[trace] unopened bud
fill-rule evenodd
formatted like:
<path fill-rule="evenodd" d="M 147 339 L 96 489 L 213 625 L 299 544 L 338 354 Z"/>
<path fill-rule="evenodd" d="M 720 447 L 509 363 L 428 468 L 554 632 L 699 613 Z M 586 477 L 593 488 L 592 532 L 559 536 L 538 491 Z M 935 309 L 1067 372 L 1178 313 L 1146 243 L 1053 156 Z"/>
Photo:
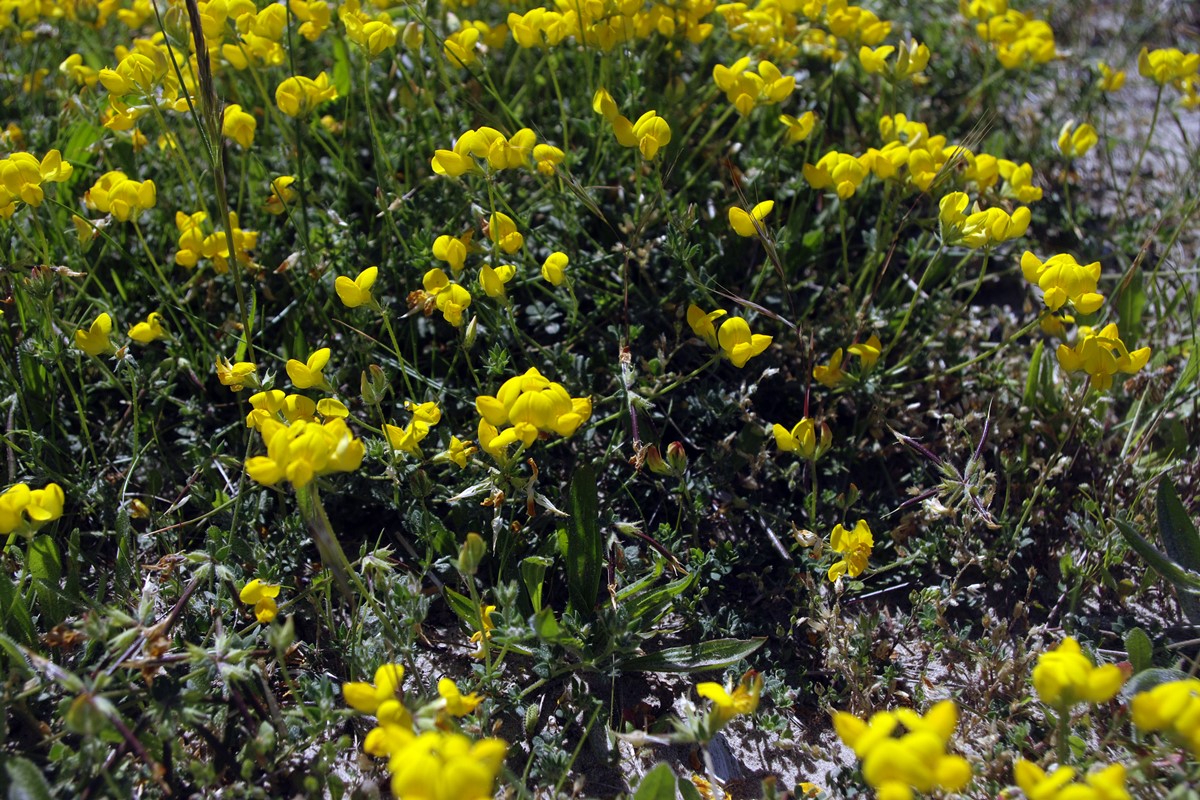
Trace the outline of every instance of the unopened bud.
<path fill-rule="evenodd" d="M 688 458 L 682 442 L 676 441 L 668 445 L 666 455 L 667 463 L 674 475 L 678 476 L 682 476 L 686 470 L 688 465 Z"/>
<path fill-rule="evenodd" d="M 371 364 L 367 371 L 362 372 L 360 382 L 360 392 L 365 405 L 377 405 L 381 403 L 386 389 L 386 377 L 382 369 L 377 365 Z"/>
<path fill-rule="evenodd" d="M 645 463 L 653 473 L 665 476 L 670 475 L 670 468 L 662 457 L 661 453 L 656 445 L 650 445 L 645 452 Z"/>
<path fill-rule="evenodd" d="M 182 5 L 171 5 L 163 15 L 163 28 L 166 35 L 173 44 L 180 45 L 185 45 L 190 42 L 191 38 L 190 30 L 186 12 Z"/>
<path fill-rule="evenodd" d="M 478 331 L 477 316 L 473 316 L 467 326 L 464 335 L 463 345 L 465 349 L 469 351 L 473 346 L 477 338 Z"/>
<path fill-rule="evenodd" d="M 478 533 L 470 532 L 460 550 L 458 560 L 458 571 L 464 575 L 474 575 L 477 571 L 479 565 L 486 553 L 486 542 Z"/>
<path fill-rule="evenodd" d="M 433 485 L 425 471 L 421 469 L 417 469 L 412 474 L 410 478 L 410 488 L 414 496 L 418 498 L 423 498 L 428 496 L 432 493 Z"/>

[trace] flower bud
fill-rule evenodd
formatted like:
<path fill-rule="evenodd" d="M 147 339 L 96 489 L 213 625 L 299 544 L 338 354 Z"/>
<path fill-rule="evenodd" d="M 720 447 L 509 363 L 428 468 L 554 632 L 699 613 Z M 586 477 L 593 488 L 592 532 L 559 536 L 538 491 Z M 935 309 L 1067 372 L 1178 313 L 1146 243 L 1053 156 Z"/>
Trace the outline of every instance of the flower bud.
<path fill-rule="evenodd" d="M 470 532 L 467 536 L 466 540 L 460 549 L 457 566 L 460 573 L 469 576 L 475 574 L 482 559 L 486 554 L 486 543 L 478 533 Z"/>
<path fill-rule="evenodd" d="M 464 334 L 463 346 L 468 351 L 472 349 L 477 337 L 478 331 L 477 320 L 477 316 L 473 316 L 468 324 Z"/>
<path fill-rule="evenodd" d="M 382 401 L 386 388 L 386 377 L 383 371 L 378 365 L 372 364 L 367 371 L 362 372 L 360 380 L 360 393 L 365 405 L 377 405 Z"/>
<path fill-rule="evenodd" d="M 671 470 L 672 474 L 681 477 L 686 470 L 688 465 L 688 458 L 682 442 L 676 441 L 668 445 L 666 455 L 667 463 Z"/>

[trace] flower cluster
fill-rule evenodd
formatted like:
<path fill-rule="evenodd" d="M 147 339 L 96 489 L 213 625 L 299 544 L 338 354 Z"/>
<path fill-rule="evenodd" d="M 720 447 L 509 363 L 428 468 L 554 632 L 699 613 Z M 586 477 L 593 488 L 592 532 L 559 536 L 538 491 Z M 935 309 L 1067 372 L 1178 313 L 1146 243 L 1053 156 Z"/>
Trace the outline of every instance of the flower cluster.
<path fill-rule="evenodd" d="M 1026 797 L 1049 800 L 1130 800 L 1130 795 L 1125 788 L 1126 772 L 1124 765 L 1116 764 L 1092 769 L 1085 777 L 1085 781 L 1081 783 L 1073 780 L 1077 771 L 1071 767 L 1061 765 L 1048 774 L 1034 763 L 1021 759 L 1013 764 L 1014 779 Z"/>
<path fill-rule="evenodd" d="M 1053 30 L 1045 21 L 1034 18 L 1008 7 L 1007 0 L 960 0 L 960 11 L 965 16 L 979 21 L 976 25 L 976 32 L 980 39 L 992 46 L 1001 65 L 1007 70 L 1030 69 L 1053 60 L 1058 57 Z"/>
<path fill-rule="evenodd" d="M 772 336 L 752 333 L 745 319 L 738 317 L 726 318 L 718 330 L 713 324 L 716 319 L 726 316 L 727 312 L 721 309 L 706 313 L 694 304 L 690 304 L 687 313 L 687 321 L 693 332 L 713 348 L 718 349 L 738 368 L 743 368 L 749 359 L 762 353 L 768 348 L 773 340 Z"/>
<path fill-rule="evenodd" d="M 440 800 L 482 800 L 491 796 L 507 750 L 506 742 L 493 737 L 475 741 L 437 721 L 440 711 L 455 717 L 472 713 L 481 700 L 475 693 L 463 695 L 451 679 L 443 678 L 438 681 L 439 699 L 425 705 L 414 714 L 404 706 L 403 665 L 386 663 L 376 670 L 373 684 L 362 682 L 343 683 L 343 695 L 348 705 L 360 712 L 376 717 L 376 725 L 368 734 L 362 746 L 369 755 L 388 758 L 392 792 L 396 797 L 433 798 Z"/>
<path fill-rule="evenodd" d="M 1117 325 L 1111 322 L 1098 331 L 1089 326 L 1080 326 L 1077 331 L 1076 342 L 1072 348 L 1065 344 L 1059 344 L 1056 354 L 1061 367 L 1068 372 L 1083 372 L 1089 375 L 1093 388 L 1103 391 L 1112 386 L 1114 376 L 1117 372 L 1132 374 L 1139 372 L 1148 362 L 1152 348 L 1144 347 L 1131 352 L 1120 338 Z"/>
<path fill-rule="evenodd" d="M 349 412 L 345 405 L 335 398 L 324 398 L 317 402 L 301 394 L 287 394 L 281 390 L 274 389 L 257 393 L 248 398 L 251 409 L 246 418 L 246 426 L 262 433 L 264 424 L 269 420 L 290 424 L 297 421 L 316 422 L 318 414 L 324 420 L 347 417 Z"/>
<path fill-rule="evenodd" d="M 853 750 L 862 763 L 863 778 L 883 797 L 893 800 L 911 800 L 914 790 L 921 792 L 935 791 L 958 792 L 968 785 L 972 776 L 971 766 L 963 757 L 946 752 L 957 722 L 958 714 L 954 701 L 946 700 L 935 704 L 923 717 L 911 709 L 877 712 L 866 721 L 846 712 L 835 712 L 833 718 L 834 727 L 842 741 Z M 894 735 L 902 725 L 905 731 L 901 736 Z"/>
<path fill-rule="evenodd" d="M 1129 707 L 1133 724 L 1145 732 L 1163 732 L 1180 745 L 1189 749 L 1195 758 L 1200 758 L 1200 679 L 1187 678 L 1162 683 L 1147 691 L 1140 692 L 1132 698 Z"/>
<path fill-rule="evenodd" d="M 41 526 L 62 516 L 66 495 L 57 483 L 47 483 L 42 489 L 30 489 L 26 483 L 18 483 L 5 490 L 0 496 L 0 535 L 7 535 L 15 533 L 28 537 L 32 536 Z"/>
<path fill-rule="evenodd" d="M 750 69 L 751 59 L 747 56 L 737 60 L 729 67 L 718 63 L 713 70 L 713 78 L 718 88 L 725 93 L 728 101 L 734 105 L 740 115 L 747 116 L 758 106 L 778 104 L 790 96 L 795 88 L 795 76 L 784 77 L 776 65 L 766 60 L 759 61 L 756 72 Z"/>
<path fill-rule="evenodd" d="M 231 253 L 226 233 L 223 228 L 213 232 L 206 232 L 208 215 L 204 210 L 188 214 L 180 211 L 175 214 L 175 224 L 179 233 L 174 261 L 180 266 L 193 269 L 203 259 L 211 260 L 215 271 L 220 275 L 229 271 Z M 228 215 L 234 241 L 233 253 L 239 264 L 249 267 L 255 265 L 251 253 L 258 243 L 259 232 L 241 229 L 236 212 L 231 211 Z"/>
<path fill-rule="evenodd" d="M 519 441 L 523 447 L 529 447 L 541 435 L 555 434 L 569 438 L 592 414 L 591 398 L 572 398 L 561 384 L 548 380 L 536 368 L 532 367 L 522 375 L 511 378 L 504 382 L 495 396 L 481 395 L 476 398 L 476 408 L 481 417 L 478 428 L 478 437 L 482 449 L 498 460 L 506 459 L 508 447 Z"/>
<path fill-rule="evenodd" d="M 294 76 L 286 79 L 277 86 L 275 94 L 276 105 L 283 114 L 295 118 L 306 116 L 320 105 L 338 98 L 338 92 L 326 73 L 323 71 L 314 79 L 303 76 Z"/>
<path fill-rule="evenodd" d="M 1035 285 L 1043 292 L 1043 299 L 1049 311 L 1056 312 L 1069 302 L 1078 313 L 1089 314 L 1099 309 L 1104 301 L 1104 297 L 1096 291 L 1101 272 L 1099 261 L 1081 266 L 1071 254 L 1057 254 L 1042 262 L 1031 251 L 1025 251 L 1021 259 L 1022 272 L 1026 280 Z"/>
<path fill-rule="evenodd" d="M 841 559 L 833 563 L 829 568 L 827 577 L 831 582 L 835 582 L 844 575 L 854 578 L 858 577 L 865 569 L 874 544 L 873 535 L 866 521 L 860 518 L 853 529 L 848 530 L 840 523 L 835 526 L 831 534 L 830 544 L 831 550 L 842 555 Z"/>
<path fill-rule="evenodd" d="M 335 472 L 352 472 L 361 465 L 365 452 L 362 441 L 354 437 L 344 418 L 334 417 L 321 423 L 298 420 L 289 424 L 273 418 L 263 420 L 260 431 L 267 448 L 267 455 L 251 457 L 245 461 L 246 472 L 254 480 L 265 485 L 274 485 L 286 479 L 299 489 L 306 486 L 317 476 Z"/>
<path fill-rule="evenodd" d="M 19 202 L 34 207 L 40 206 L 44 198 L 43 184 L 65 182 L 73 172 L 72 165 L 62 159 L 60 151 L 55 149 L 49 151 L 40 161 L 29 153 L 17 152 L 0 159 L 0 219 L 10 218 L 15 212 Z"/>
<path fill-rule="evenodd" d="M 1097 667 L 1083 654 L 1079 644 L 1074 638 L 1067 636 L 1056 649 L 1047 651 L 1040 655 L 1032 673 L 1033 682 L 1040 700 L 1063 713 L 1078 702 L 1099 703 L 1106 702 L 1114 697 L 1124 683 L 1125 675 L 1118 666 L 1110 664 Z"/>
<path fill-rule="evenodd" d="M 441 412 L 435 402 L 428 402 L 417 404 L 406 402 L 404 407 L 413 414 L 409 424 L 402 428 L 391 424 L 384 424 L 384 434 L 393 449 L 401 451 L 418 458 L 424 457 L 419 444 L 428 434 L 431 428 L 441 420 Z"/>
<path fill-rule="evenodd" d="M 996 207 L 980 210 L 977 201 L 968 214 L 967 209 L 971 202 L 969 196 L 963 192 L 952 192 L 942 198 L 939 204 L 939 221 L 943 241 L 949 244 L 960 244 L 973 249 L 984 248 L 1026 235 L 1032 214 L 1027 207 L 1021 206 L 1011 213 Z"/>
<path fill-rule="evenodd" d="M 812 371 L 813 378 L 826 387 L 831 389 L 835 388 L 845 381 L 847 377 L 845 370 L 846 356 L 853 355 L 859 359 L 860 366 L 858 377 L 863 378 L 874 368 L 882 353 L 882 344 L 877 335 L 873 334 L 864 342 L 858 342 L 849 346 L 844 352 L 842 348 L 835 349 L 828 363 L 815 365 Z"/>
<path fill-rule="evenodd" d="M 928 64 L 931 54 L 926 44 L 905 41 L 900 43 L 899 48 L 889 45 L 885 45 L 873 49 L 863 44 L 859 51 L 859 59 L 865 71 L 870 74 L 884 75 L 889 82 L 898 83 L 907 80 L 917 83 L 925 79 L 921 76 Z M 894 52 L 897 56 L 893 62 L 888 60 Z"/>
<path fill-rule="evenodd" d="M 107 214 L 111 213 L 113 217 L 122 222 L 134 219 L 144 211 L 156 206 L 156 186 L 152 180 L 136 181 L 129 178 L 122 171 L 110 171 L 101 176 L 85 195 L 84 200 L 89 208 Z"/>
<path fill-rule="evenodd" d="M 645 161 L 653 160 L 660 150 L 670 142 L 672 133 L 669 124 L 653 110 L 648 111 L 641 115 L 636 122 L 632 122 L 620 113 L 613 98 L 606 89 L 600 88 L 595 93 L 593 99 L 593 110 L 607 119 L 619 144 L 625 147 L 639 149 Z"/>

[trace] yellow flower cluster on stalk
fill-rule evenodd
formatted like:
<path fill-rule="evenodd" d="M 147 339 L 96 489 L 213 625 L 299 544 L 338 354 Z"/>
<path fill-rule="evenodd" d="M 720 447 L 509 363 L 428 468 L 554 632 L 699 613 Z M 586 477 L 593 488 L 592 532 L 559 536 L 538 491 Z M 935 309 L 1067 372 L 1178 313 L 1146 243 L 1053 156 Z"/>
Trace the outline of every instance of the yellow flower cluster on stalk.
<path fill-rule="evenodd" d="M 1111 387 L 1115 373 L 1135 374 L 1145 367 L 1151 354 L 1151 347 L 1144 347 L 1131 352 L 1121 339 L 1116 323 L 1111 323 L 1098 330 L 1088 326 L 1080 326 L 1077 331 L 1075 346 L 1060 343 L 1056 353 L 1059 363 L 1066 372 L 1082 372 L 1088 374 L 1093 388 L 1103 391 Z"/>
<path fill-rule="evenodd" d="M 456 141 L 452 150 L 438 149 L 431 160 L 431 167 L 435 173 L 455 177 L 471 172 L 482 171 L 476 160 L 482 161 L 495 171 L 529 168 L 537 143 L 535 134 L 531 129 L 523 128 L 508 137 L 495 128 L 485 126 L 480 128 L 467 130 Z"/>
<path fill-rule="evenodd" d="M 927 67 L 931 54 L 927 46 L 921 43 L 904 41 L 898 47 L 886 45 L 874 49 L 865 45 L 860 47 L 858 55 L 864 70 L 869 74 L 878 74 L 884 76 L 889 82 L 897 84 L 906 80 L 915 83 L 920 83 L 926 80 L 922 74 Z M 894 61 L 888 61 L 894 52 L 896 56 Z"/>
<path fill-rule="evenodd" d="M 419 445 L 427 436 L 431 428 L 441 421 L 441 411 L 435 402 L 415 404 L 410 401 L 405 403 L 405 408 L 412 413 L 412 420 L 403 428 L 389 424 L 384 425 L 385 437 L 393 449 L 404 452 L 417 458 L 424 457 Z"/>
<path fill-rule="evenodd" d="M 216 362 L 216 371 L 221 384 L 228 387 L 234 392 L 239 392 L 248 385 L 256 389 L 259 385 L 256 373 L 256 364 L 242 361 L 234 363 L 219 355 Z M 109 325 L 111 329 L 111 320 Z"/>
<path fill-rule="evenodd" d="M 52 482 L 39 489 L 31 489 L 26 483 L 18 483 L 6 489 L 0 496 L 0 535 L 18 534 L 28 538 L 44 525 L 62 516 L 65 502 L 65 494 L 58 484 Z"/>
<path fill-rule="evenodd" d="M 843 557 L 832 564 L 828 570 L 827 577 L 831 582 L 835 582 L 844 575 L 856 579 L 865 569 L 874 544 L 873 535 L 866 521 L 860 518 L 853 529 L 847 529 L 840 523 L 835 526 L 831 534 L 830 549 Z"/>
<path fill-rule="evenodd" d="M 44 198 L 44 185 L 48 183 L 60 183 L 66 181 L 73 173 L 73 165 L 63 160 L 59 150 L 53 148 L 40 161 L 30 153 L 16 152 L 0 159 L 0 219 L 11 218 L 16 211 L 19 202 L 34 207 L 40 206 Z"/>
<path fill-rule="evenodd" d="M 907 708 L 873 713 L 867 721 L 843 711 L 834 712 L 833 723 L 838 735 L 860 760 L 865 781 L 877 791 L 879 797 L 889 800 L 912 800 L 915 791 L 925 793 L 936 791 L 957 792 L 964 790 L 971 780 L 972 768 L 963 757 L 947 752 L 958 718 L 957 705 L 946 699 L 934 705 L 923 716 Z"/>
<path fill-rule="evenodd" d="M 1058 57 L 1053 31 L 1048 23 L 1009 8 L 1007 0 L 959 0 L 960 12 L 970 20 L 977 20 L 976 32 L 980 39 L 992 46 L 1001 65 L 1007 70 L 1030 69 L 1053 60 Z"/>
<path fill-rule="evenodd" d="M 1040 800 L 1130 800 L 1131 796 L 1125 787 L 1126 769 L 1122 764 L 1112 764 L 1105 767 L 1096 767 L 1089 771 L 1082 783 L 1074 781 L 1076 770 L 1068 766 L 1060 766 L 1047 774 L 1042 768 L 1027 760 L 1021 759 L 1013 764 L 1014 779 L 1026 797 Z"/>
<path fill-rule="evenodd" d="M 399 29 L 393 24 L 390 15 L 384 10 L 373 16 L 362 10 L 361 3 L 357 0 L 349 0 L 338 7 L 338 16 L 345 29 L 347 39 L 362 48 L 369 57 L 374 58 L 395 46 L 399 37 Z"/>
<path fill-rule="evenodd" d="M 349 413 L 344 404 L 335 398 L 324 398 L 317 402 L 301 394 L 287 394 L 281 390 L 274 389 L 257 393 L 248 398 L 251 409 L 246 418 L 246 426 L 262 433 L 265 421 L 272 420 L 289 424 L 297 421 L 314 422 L 319 414 L 323 420 L 347 417 Z"/>
<path fill-rule="evenodd" d="M 387 758 L 391 792 L 398 798 L 427 798 L 431 800 L 485 800 L 491 797 L 507 751 L 507 744 L 497 737 L 474 741 L 437 720 L 440 711 L 455 717 L 472 713 L 481 700 L 475 693 L 463 695 L 451 679 L 443 678 L 438 681 L 439 699 L 426 705 L 413 714 L 404 706 L 403 665 L 386 663 L 376 670 L 373 684 L 362 682 L 343 683 L 343 695 L 348 705 L 361 713 L 375 716 L 376 724 L 364 740 L 363 749 L 369 755 Z"/>
<path fill-rule="evenodd" d="M 507 27 L 518 46 L 525 49 L 557 47 L 570 38 L 582 45 L 608 51 L 620 44 L 657 35 L 669 39 L 684 39 L 697 45 L 711 35 L 714 26 L 704 20 L 716 6 L 715 0 L 682 0 L 678 2 L 652 2 L 648 4 L 643 0 L 591 0 L 581 3 L 570 0 L 555 0 L 553 8 L 537 7 L 522 13 L 510 12 L 507 19 Z"/>
<path fill-rule="evenodd" d="M 144 211 L 156 206 L 157 192 L 154 180 L 135 181 L 120 171 L 110 171 L 101 176 L 85 195 L 84 200 L 89 208 L 107 214 L 111 213 L 113 217 L 122 222 L 134 219 Z"/>
<path fill-rule="evenodd" d="M 1077 640 L 1068 636 L 1055 648 L 1040 654 L 1032 673 L 1034 686 L 1040 699 L 1063 714 L 1079 702 L 1100 703 L 1113 699 L 1124 683 L 1125 675 L 1118 666 L 1110 664 L 1097 667 L 1083 652 Z"/>
<path fill-rule="evenodd" d="M 973 249 L 990 247 L 1025 235 L 1031 219 L 1031 213 L 1027 207 L 1021 206 L 1010 214 L 1001 208 L 993 207 L 981 211 L 977 201 L 968 214 L 968 207 L 971 203 L 970 197 L 965 192 L 951 192 L 939 201 L 939 222 L 943 241 L 949 244 L 960 244 Z"/>
<path fill-rule="evenodd" d="M 741 317 L 730 317 L 724 320 L 718 330 L 714 324 L 715 320 L 727 315 L 726 311 L 719 309 L 707 313 L 692 303 L 687 310 L 687 321 L 694 334 L 702 339 L 711 347 L 717 349 L 737 367 L 742 369 L 749 359 L 762 353 L 768 348 L 773 340 L 772 336 L 752 333 L 747 322 Z"/>
<path fill-rule="evenodd" d="M 851 355 L 858 358 L 860 366 L 857 375 L 860 380 L 866 377 L 874 368 L 882 353 L 882 343 L 876 334 L 872 334 L 865 342 L 856 342 L 844 350 L 838 347 L 832 355 L 828 363 L 815 365 L 812 371 L 813 378 L 826 387 L 832 389 L 842 384 L 847 378 L 849 374 L 845 371 L 846 357 Z"/>
<path fill-rule="evenodd" d="M 1162 683 L 1146 691 L 1140 692 L 1131 699 L 1129 707 L 1133 724 L 1145 732 L 1161 732 L 1177 744 L 1188 749 L 1194 758 L 1200 759 L 1200 679 L 1186 678 Z"/>
<path fill-rule="evenodd" d="M 790 75 L 785 77 L 776 65 L 767 60 L 759 60 L 756 71 L 751 69 L 751 58 L 746 56 L 727 66 L 718 63 L 713 70 L 713 78 L 718 88 L 725 93 L 727 99 L 743 117 L 748 116 L 756 107 L 777 104 L 790 97 L 795 88 L 795 77 Z"/>
<path fill-rule="evenodd" d="M 632 122 L 620 112 L 611 94 L 605 88 L 599 88 L 593 96 L 593 110 L 607 119 L 619 144 L 624 147 L 638 149 L 646 161 L 653 160 L 661 149 L 671 141 L 672 130 L 666 120 L 657 114 L 655 110 L 648 111 L 641 115 L 636 122 Z"/>
<path fill-rule="evenodd" d="M 335 472 L 351 472 L 357 470 L 363 460 L 365 449 L 362 441 L 354 437 L 343 417 L 333 417 L 321 423 L 300 419 L 290 423 L 271 418 L 263 420 L 259 429 L 267 449 L 267 455 L 251 457 L 245 461 L 246 472 L 253 480 L 265 485 L 274 485 L 286 480 L 299 489 L 307 486 L 315 477 Z"/>
<path fill-rule="evenodd" d="M 322 71 L 315 79 L 302 76 L 288 77 L 277 86 L 275 94 L 276 105 L 283 114 L 295 118 L 306 116 L 322 104 L 338 98 L 338 92 L 326 72 Z"/>
<path fill-rule="evenodd" d="M 478 427 L 478 439 L 483 450 L 498 460 L 506 460 L 509 446 L 519 442 L 523 448 L 529 447 L 541 435 L 554 434 L 569 438 L 592 414 L 592 403 L 589 397 L 571 397 L 561 384 L 548 380 L 536 368 L 532 367 L 522 375 L 511 378 L 504 382 L 495 396 L 481 395 L 476 398 L 476 409 L 481 417 Z"/>
<path fill-rule="evenodd" d="M 1081 157 L 1091 150 L 1099 141 L 1098 133 L 1092 125 L 1084 123 L 1076 127 L 1073 120 L 1067 122 L 1062 126 L 1057 142 L 1058 149 L 1066 158 L 1071 159 Z"/>
<path fill-rule="evenodd" d="M 175 224 L 178 231 L 177 248 L 175 255 L 175 263 L 186 268 L 196 267 L 202 260 L 210 260 L 215 271 L 220 275 L 229 272 L 231 254 L 226 233 L 223 227 L 218 226 L 214 232 L 208 232 L 208 212 L 200 211 L 189 214 L 180 211 L 175 214 Z M 234 240 L 233 255 L 242 266 L 249 267 L 255 266 L 251 252 L 258 244 L 258 232 L 242 229 L 236 212 L 229 211 L 229 220 Z"/>

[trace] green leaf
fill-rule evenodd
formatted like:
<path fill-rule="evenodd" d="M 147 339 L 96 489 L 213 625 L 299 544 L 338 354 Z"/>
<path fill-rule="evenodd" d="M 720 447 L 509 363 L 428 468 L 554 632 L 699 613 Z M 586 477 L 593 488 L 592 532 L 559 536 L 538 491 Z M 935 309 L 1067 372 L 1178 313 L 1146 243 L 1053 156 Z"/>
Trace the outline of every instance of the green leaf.
<path fill-rule="evenodd" d="M 702 797 L 696 787 L 691 780 L 683 779 L 678 782 L 678 790 L 683 800 L 702 800 Z"/>
<path fill-rule="evenodd" d="M 1182 566 L 1193 571 L 1200 572 L 1200 535 L 1178 496 L 1173 483 L 1165 476 L 1159 483 L 1156 502 L 1159 530 L 1168 555 Z"/>
<path fill-rule="evenodd" d="M 52 538 L 45 534 L 34 537 L 29 543 L 28 556 L 28 565 L 30 573 L 34 578 L 50 584 L 57 584 L 62 574 L 62 564 L 58 550 Z"/>
<path fill-rule="evenodd" d="M 660 618 L 669 608 L 672 600 L 690 587 L 698 577 L 698 573 L 691 573 L 657 590 L 649 591 L 628 599 L 626 606 L 629 612 L 630 618 L 636 620 L 645 617 L 653 622 Z"/>
<path fill-rule="evenodd" d="M 1115 523 L 1119 531 L 1133 549 L 1147 561 L 1149 565 L 1182 590 L 1189 592 L 1200 590 L 1200 576 L 1185 569 L 1165 555 L 1139 534 L 1128 522 L 1118 519 Z"/>
<path fill-rule="evenodd" d="M 553 564 L 552 559 L 542 556 L 531 556 L 521 560 L 519 568 L 522 582 L 528 594 L 532 609 L 535 614 L 542 610 L 542 598 L 544 579 L 547 569 Z"/>
<path fill-rule="evenodd" d="M 618 662 L 619 668 L 625 671 L 647 671 L 684 673 L 725 668 L 745 658 L 760 648 L 765 642 L 765 636 L 748 640 L 728 639 L 711 640 L 694 645 L 668 648 L 657 652 L 624 659 Z"/>
<path fill-rule="evenodd" d="M 1029 371 L 1025 385 L 1023 397 L 1024 404 L 1032 408 L 1036 407 L 1036 397 L 1040 374 L 1044 347 L 1043 341 L 1039 340 L 1036 345 L 1030 361 Z"/>
<path fill-rule="evenodd" d="M 331 81 L 336 88 L 340 97 L 348 96 L 351 92 L 350 61 L 345 40 L 340 37 L 332 37 L 334 62 Z"/>
<path fill-rule="evenodd" d="M 452 611 L 465 623 L 474 629 L 479 625 L 479 614 L 472 600 L 466 596 L 446 586 L 444 590 L 444 595 Z"/>
<path fill-rule="evenodd" d="M 676 800 L 676 777 L 668 763 L 660 763 L 648 772 L 643 778 L 634 794 L 634 800 Z"/>
<path fill-rule="evenodd" d="M 4 759 L 4 767 L 8 783 L 7 800 L 51 800 L 52 796 L 48 782 L 35 764 L 20 756 L 10 756 Z"/>
<path fill-rule="evenodd" d="M 1144 282 L 1141 270 L 1135 268 L 1130 273 L 1130 279 L 1118 299 L 1117 305 L 1119 317 L 1119 328 L 1126 341 L 1134 342 L 1142 337 L 1143 328 L 1142 319 L 1147 300 L 1144 288 Z"/>
<path fill-rule="evenodd" d="M 603 560 L 603 540 L 600 532 L 597 483 L 592 469 L 586 467 L 576 472 L 570 489 L 571 521 L 566 550 L 566 570 L 570 603 L 577 613 L 587 619 L 594 618 L 594 607 L 599 593 Z"/>
<path fill-rule="evenodd" d="M 9 634 L 30 645 L 36 644 L 36 634 L 31 615 L 25 599 L 7 575 L 0 575 L 0 620 L 6 620 L 5 629 Z"/>
<path fill-rule="evenodd" d="M 1190 391 L 1195 387 L 1197 379 L 1200 375 L 1200 337 L 1194 337 L 1188 359 L 1176 382 L 1168 393 L 1168 397 L 1172 397 L 1183 391 Z"/>
<path fill-rule="evenodd" d="M 1126 633 L 1124 640 L 1129 659 L 1135 674 L 1150 669 L 1153 665 L 1153 645 L 1149 637 L 1144 630 L 1139 627 L 1134 627 Z"/>

